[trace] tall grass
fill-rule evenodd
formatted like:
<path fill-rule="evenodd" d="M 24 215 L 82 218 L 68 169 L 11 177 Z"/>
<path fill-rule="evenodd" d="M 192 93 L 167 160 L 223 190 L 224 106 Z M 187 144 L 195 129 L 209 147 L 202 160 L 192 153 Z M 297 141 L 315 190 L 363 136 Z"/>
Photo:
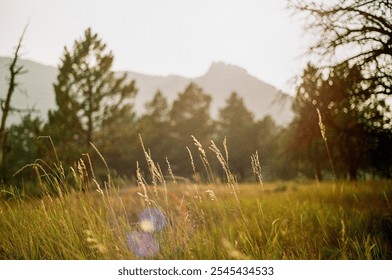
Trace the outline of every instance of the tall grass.
<path fill-rule="evenodd" d="M 355 182 L 288 182 L 266 183 L 262 181 L 260 162 L 257 153 L 252 156 L 251 161 L 257 182 L 250 184 L 239 184 L 229 165 L 229 152 L 225 144 L 221 151 L 213 141 L 209 147 L 221 165 L 225 175 L 225 182 L 218 184 L 214 178 L 204 147 L 194 138 L 204 170 L 197 170 L 193 166 L 194 180 L 188 182 L 177 180 L 167 159 L 167 166 L 161 169 L 153 160 L 153 155 L 144 148 L 150 174 L 147 180 L 138 167 L 136 171 L 137 185 L 133 186 L 124 183 L 115 183 L 109 171 L 106 180 L 102 182 L 96 179 L 88 156 L 71 169 L 71 177 L 67 176 L 65 170 L 58 161 L 51 165 L 39 161 L 32 165 L 39 177 L 39 183 L 45 195 L 39 198 L 20 198 L 16 192 L 8 189 L 7 197 L 3 191 L 0 207 L 0 259 L 136 259 L 140 258 L 155 259 L 390 259 L 392 255 L 392 214 L 391 205 L 392 187 L 390 181 Z M 159 245 L 159 249 L 143 255 L 130 244 L 130 236 L 144 236 L 146 230 L 140 219 L 140 213 L 146 209 L 157 209 L 163 213 L 166 225 L 162 230 L 148 233 Z M 150 246 L 148 239 L 139 239 L 140 246 Z M 198 172 L 204 172 L 208 182 L 201 182 Z M 335 183 L 343 187 L 339 193 L 334 191 Z M 189 152 L 191 164 L 196 157 Z M 10 192 L 14 197 L 7 200 Z"/>

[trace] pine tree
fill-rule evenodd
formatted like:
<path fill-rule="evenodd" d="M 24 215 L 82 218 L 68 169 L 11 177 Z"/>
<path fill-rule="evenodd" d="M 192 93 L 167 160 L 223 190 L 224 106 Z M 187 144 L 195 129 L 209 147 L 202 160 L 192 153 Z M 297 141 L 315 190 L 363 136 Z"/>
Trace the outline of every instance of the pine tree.
<path fill-rule="evenodd" d="M 34 162 L 39 156 L 39 142 L 38 138 L 41 134 L 42 122 L 39 118 L 35 117 L 28 113 L 27 115 L 23 116 L 20 123 L 11 125 L 8 130 L 6 142 L 6 147 L 5 160 L 7 168 L 5 171 L 8 179 L 14 178 L 19 179 L 19 176 L 13 177 L 16 172 L 25 166 Z M 32 179 L 36 176 L 32 169 L 24 169 L 23 173 L 23 180 Z"/>
<path fill-rule="evenodd" d="M 357 179 L 358 171 L 365 171 L 370 168 L 372 151 L 378 144 L 378 138 L 388 134 L 390 129 L 390 111 L 384 100 L 377 98 L 371 85 L 362 75 L 360 67 L 353 65 L 351 68 L 347 62 L 331 69 L 327 76 L 311 65 L 305 70 L 299 87 L 294 105 L 294 109 L 297 115 L 293 125 L 297 148 L 307 154 L 306 159 L 312 163 L 316 170 L 316 176 L 320 178 L 321 172 L 325 165 L 319 158 L 326 158 L 324 140 L 320 133 L 319 119 L 316 109 L 320 112 L 323 124 L 326 128 L 326 136 L 334 164 L 339 175 L 343 177 L 348 176 L 352 180 Z"/>
<path fill-rule="evenodd" d="M 106 50 L 106 46 L 97 35 L 89 28 L 85 31 L 84 38 L 75 41 L 71 51 L 66 46 L 59 67 L 59 72 L 54 87 L 56 98 L 57 110 L 49 112 L 48 123 L 46 130 L 52 137 L 55 144 L 74 152 L 80 148 L 87 149 L 94 140 L 96 132 L 101 129 L 106 120 L 113 118 L 126 107 L 131 107 L 130 100 L 136 95 L 136 90 L 134 81 L 128 82 L 126 73 L 119 77 L 112 71 L 113 56 L 112 52 Z"/>
<path fill-rule="evenodd" d="M 191 136 L 194 136 L 205 148 L 208 146 L 214 131 L 214 124 L 210 117 L 209 108 L 210 110 L 211 97 L 202 90 L 197 84 L 190 83 L 184 92 L 179 94 L 177 98 L 173 103 L 170 113 L 171 129 L 171 138 L 173 142 L 173 147 L 171 156 L 169 157 L 173 164 L 172 167 L 177 174 L 186 176 L 191 174 L 191 165 L 186 164 L 189 160 L 188 154 L 185 148 L 188 147 L 192 150 L 195 146 Z"/>
<path fill-rule="evenodd" d="M 169 155 L 169 151 L 172 146 L 169 133 L 170 129 L 169 115 L 170 109 L 167 100 L 160 91 L 157 91 L 152 100 L 145 105 L 146 110 L 145 114 L 143 114 L 138 123 L 139 127 L 139 132 L 143 140 L 145 148 L 151 150 L 153 159 L 162 166 L 166 166 L 166 159 Z"/>
<path fill-rule="evenodd" d="M 240 179 L 245 179 L 250 170 L 250 156 L 257 150 L 257 142 L 255 128 L 254 116 L 246 107 L 242 98 L 237 95 L 234 91 L 226 101 L 226 106 L 220 110 L 218 124 L 220 138 L 226 137 L 228 145 L 229 155 L 229 166 L 233 172 L 237 173 Z"/>
<path fill-rule="evenodd" d="M 184 92 L 179 94 L 177 99 L 173 103 L 172 110 L 171 108 L 170 117 L 176 138 L 189 139 L 192 134 L 197 138 L 202 139 L 206 139 L 210 137 L 213 130 L 213 126 L 209 111 L 211 101 L 212 97 L 207 94 L 197 85 L 191 82 Z"/>

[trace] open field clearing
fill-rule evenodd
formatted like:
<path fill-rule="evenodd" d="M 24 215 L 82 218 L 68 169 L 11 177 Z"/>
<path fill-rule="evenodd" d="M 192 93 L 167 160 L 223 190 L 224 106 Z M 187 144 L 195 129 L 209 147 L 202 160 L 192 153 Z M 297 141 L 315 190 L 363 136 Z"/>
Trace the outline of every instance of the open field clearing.
<path fill-rule="evenodd" d="M 142 185 L 138 187 L 110 188 L 105 190 L 80 192 L 72 191 L 55 196 L 45 196 L 41 198 L 25 198 L 1 199 L 0 204 L 0 259 L 286 259 L 392 259 L 392 182 L 386 181 L 349 183 L 285 182 L 267 184 L 219 185 L 197 184 L 169 184 L 165 186 Z"/>

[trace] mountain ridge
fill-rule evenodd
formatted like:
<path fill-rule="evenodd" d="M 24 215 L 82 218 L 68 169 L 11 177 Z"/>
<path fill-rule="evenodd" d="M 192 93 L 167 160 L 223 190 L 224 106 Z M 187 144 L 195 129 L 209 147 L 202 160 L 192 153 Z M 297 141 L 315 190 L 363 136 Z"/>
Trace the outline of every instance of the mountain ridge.
<path fill-rule="evenodd" d="M 279 125 L 286 125 L 293 119 L 293 112 L 291 111 L 292 97 L 280 91 L 273 86 L 264 82 L 248 73 L 248 71 L 238 66 L 220 62 L 213 62 L 205 74 L 198 77 L 189 78 L 178 75 L 170 75 L 162 76 L 145 74 L 133 71 L 119 71 L 115 73 L 127 73 L 129 80 L 135 80 L 138 93 L 135 99 L 135 110 L 138 115 L 143 114 L 145 104 L 150 101 L 157 90 L 161 91 L 171 104 L 180 92 L 184 90 L 189 83 L 193 82 L 197 84 L 208 94 L 212 96 L 211 111 L 212 117 L 217 118 L 219 110 L 225 106 L 226 100 L 233 91 L 242 97 L 247 107 L 254 115 L 258 119 L 270 114 Z M 47 119 L 47 111 L 56 107 L 53 85 L 57 77 L 57 68 L 29 60 L 22 59 L 18 62 L 25 67 L 27 73 L 18 77 L 20 88 L 27 92 L 27 94 L 20 94 L 16 92 L 13 98 L 13 106 L 20 108 L 34 108 L 40 111 L 40 118 Z M 6 92 L 7 88 L 8 65 L 12 58 L 0 57 L 0 93 Z M 17 122 L 18 118 L 12 115 L 11 122 Z M 284 103 L 278 104 L 280 99 L 285 99 Z"/>

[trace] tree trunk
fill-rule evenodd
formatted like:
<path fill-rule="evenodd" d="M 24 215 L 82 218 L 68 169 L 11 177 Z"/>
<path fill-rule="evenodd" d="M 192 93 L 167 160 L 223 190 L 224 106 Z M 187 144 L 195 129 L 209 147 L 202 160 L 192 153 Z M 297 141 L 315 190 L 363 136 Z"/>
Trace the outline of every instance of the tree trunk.
<path fill-rule="evenodd" d="M 12 95 L 14 91 L 16 85 L 15 78 L 17 71 L 15 71 L 15 68 L 17 60 L 17 53 L 16 53 L 12 62 L 9 68 L 10 72 L 9 88 L 8 89 L 7 95 L 5 100 L 2 100 L 1 108 L 2 110 L 2 115 L 0 127 L 0 165 L 2 178 L 4 181 L 5 177 L 3 172 L 4 168 L 4 155 L 5 141 L 6 127 L 6 123 L 10 109 L 11 109 L 10 106 Z"/>
<path fill-rule="evenodd" d="M 93 130 L 93 118 L 91 110 L 88 113 L 88 127 L 86 143 L 86 148 L 88 148 L 90 147 L 90 143 L 92 143 L 93 139 L 92 140 Z"/>
<path fill-rule="evenodd" d="M 88 119 L 87 128 L 87 133 L 86 146 L 87 150 L 90 146 L 90 142 L 91 144 L 93 140 L 93 129 L 94 125 L 93 114 L 94 109 L 93 109 L 95 104 L 94 103 L 94 99 L 93 95 L 94 93 L 92 83 L 90 79 L 92 78 L 89 75 L 87 83 L 88 91 L 87 90 L 88 98 L 88 110 L 87 115 Z"/>
<path fill-rule="evenodd" d="M 0 126 L 0 166 L 2 181 L 6 180 L 5 179 L 5 175 L 3 171 L 5 170 L 4 153 L 5 146 L 6 126 L 8 115 L 11 109 L 11 102 L 12 96 L 17 85 L 16 80 L 16 76 L 23 74 L 23 66 L 17 67 L 17 63 L 19 56 L 19 52 L 21 45 L 27 26 L 26 26 L 20 38 L 16 49 L 14 55 L 12 62 L 9 67 L 10 74 L 9 85 L 7 95 L 5 100 L 1 100 L 1 106 L 2 114 Z"/>

